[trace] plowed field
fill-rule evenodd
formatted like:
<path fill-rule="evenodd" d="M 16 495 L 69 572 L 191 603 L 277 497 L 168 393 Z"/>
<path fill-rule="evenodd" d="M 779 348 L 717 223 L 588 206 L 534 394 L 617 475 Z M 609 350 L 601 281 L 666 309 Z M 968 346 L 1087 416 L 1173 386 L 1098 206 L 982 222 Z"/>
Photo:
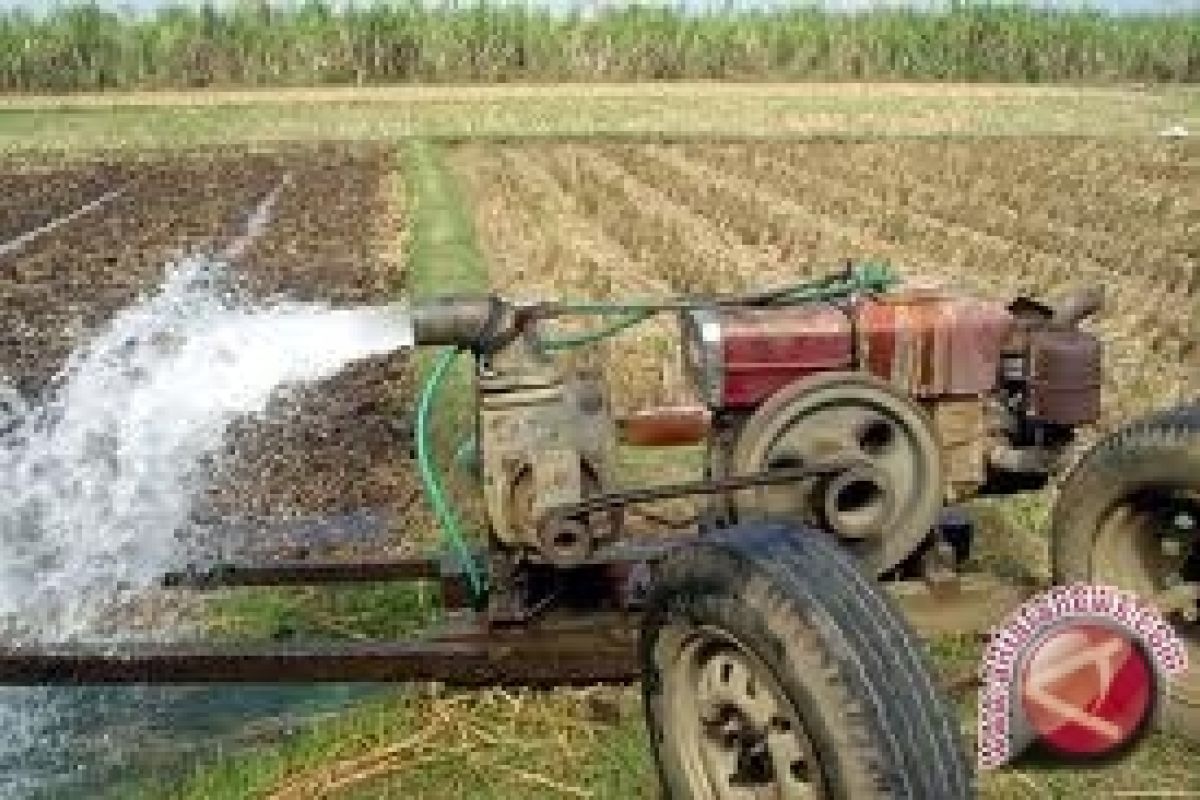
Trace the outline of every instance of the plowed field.
<path fill-rule="evenodd" d="M 71 165 L 6 163 L 0 181 L 0 371 L 29 396 L 41 390 L 77 341 L 156 285 L 172 258 L 189 251 L 217 252 L 240 243 L 235 266 L 251 294 L 350 304 L 391 299 L 401 276 L 394 254 L 399 224 L 389 207 L 391 157 L 387 147 L 283 147 L 266 154 L 228 150 Z M 410 493 L 405 447 L 396 440 L 389 410 L 403 366 L 393 360 L 379 359 L 361 364 L 303 396 L 276 421 L 238 430 L 238 457 L 213 499 L 213 511 L 242 517 L 330 513 L 367 506 L 385 509 Z M 272 196 L 263 227 L 248 232 L 246 220 Z"/>
<path fill-rule="evenodd" d="M 667 292 L 757 288 L 822 272 L 849 258 L 885 258 L 912 279 L 931 280 L 990 295 L 1049 294 L 1079 285 L 1101 282 L 1108 290 L 1109 304 L 1095 324 L 1105 339 L 1108 423 L 1200 390 L 1200 146 L 1191 142 L 1007 139 L 715 144 L 466 145 L 456 154 L 456 166 L 473 199 L 484 248 L 492 258 L 494 282 L 506 289 L 560 295 L 616 298 Z M 631 404 L 668 399 L 684 391 L 677 365 L 663 367 L 662 355 L 674 353 L 668 326 L 632 334 L 622 358 L 610 360 L 612 385 Z"/>

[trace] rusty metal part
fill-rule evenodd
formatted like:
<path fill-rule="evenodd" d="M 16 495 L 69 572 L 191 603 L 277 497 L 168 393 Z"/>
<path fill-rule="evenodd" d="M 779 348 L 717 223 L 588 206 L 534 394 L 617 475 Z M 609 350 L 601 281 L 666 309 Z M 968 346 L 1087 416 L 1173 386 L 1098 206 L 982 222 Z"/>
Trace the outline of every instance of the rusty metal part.
<path fill-rule="evenodd" d="M 161 580 L 162 587 L 169 588 L 212 589 L 240 586 L 274 586 L 432 579 L 440 579 L 443 575 L 442 562 L 432 559 L 413 559 L 337 560 L 289 560 L 250 562 L 225 562 L 201 568 L 194 567 L 165 574 Z"/>
<path fill-rule="evenodd" d="M 496 296 L 447 296 L 434 298 L 409 308 L 401 308 L 400 313 L 411 316 L 415 343 L 419 345 L 443 345 L 463 347 L 482 353 L 495 352 L 513 341 L 519 334 L 523 319 L 517 308 Z"/>
<path fill-rule="evenodd" d="M 592 610 L 553 614 L 534 621 L 496 627 L 475 614 L 454 615 L 455 623 L 428 636 L 405 641 L 321 645 L 244 645 L 220 647 L 134 643 L 86 645 L 43 645 L 0 648 L 0 685 L 20 686 L 41 685 L 374 682 L 434 681 L 461 687 L 506 686 L 546 687 L 635 682 L 641 675 L 636 651 L 640 614 Z M 974 574 L 939 582 L 908 581 L 884 583 L 916 629 L 927 636 L 949 633 L 984 634 L 1037 588 Z M 636 568 L 639 562 L 620 560 L 643 555 L 636 549 L 614 553 L 614 563 Z M 661 554 L 662 547 L 651 546 L 644 555 Z"/>
<path fill-rule="evenodd" d="M 1074 328 L 1085 319 L 1101 310 L 1105 302 L 1104 286 L 1096 285 L 1076 290 L 1066 295 L 1053 305 L 1053 314 L 1050 322 L 1052 326 L 1061 330 L 1065 330 Z"/>
<path fill-rule="evenodd" d="M 504 367 L 481 372 L 479 380 L 479 419 L 484 497 L 494 539 L 510 550 L 540 551 L 548 540 L 539 529 L 539 523 L 548 508 L 578 502 L 585 494 L 605 489 L 613 483 L 616 435 L 601 381 L 589 375 L 560 376 L 552 364 L 543 363 L 531 353 L 510 353 Z M 590 540 L 617 536 L 619 526 L 615 521 L 606 529 L 588 530 Z M 556 553 L 546 552 L 547 559 L 558 561 Z"/>
<path fill-rule="evenodd" d="M 863 368 L 916 398 L 985 395 L 993 391 L 1003 344 L 1013 327 L 1013 317 L 1001 303 L 932 292 L 906 292 L 863 301 L 857 311 L 857 349 Z"/>
<path fill-rule="evenodd" d="M 927 538 L 945 500 L 942 458 L 937 437 L 927 413 L 909 396 L 880 378 L 861 372 L 830 372 L 801 379 L 773 395 L 741 428 L 733 457 L 734 469 L 743 473 L 796 464 L 854 460 L 876 470 L 879 500 L 888 497 L 890 510 L 856 549 L 865 567 L 880 576 L 909 557 Z M 773 517 L 819 527 L 830 525 L 824 507 L 827 491 L 818 481 L 775 489 L 741 493 L 734 498 L 739 518 Z"/>
<path fill-rule="evenodd" d="M 948 503 L 956 503 L 973 496 L 986 479 L 986 448 L 988 442 L 984 399 L 976 396 L 941 398 L 928 404 L 927 408 L 941 447 Z"/>
<path fill-rule="evenodd" d="M 1062 454 L 1058 449 L 1039 446 L 1015 447 L 1005 442 L 996 442 L 987 451 L 987 463 L 992 467 L 1003 472 L 1024 474 L 1028 476 L 1049 475 L 1061 461 Z"/>
<path fill-rule="evenodd" d="M 845 471 L 824 482 L 819 493 L 823 521 L 828 529 L 839 536 L 850 539 L 866 539 L 884 528 L 894 513 L 897 499 L 893 494 L 888 475 L 873 467 L 862 466 Z"/>
<path fill-rule="evenodd" d="M 542 687 L 632 682 L 639 677 L 636 616 L 593 612 L 586 616 L 509 629 L 489 629 L 475 623 L 443 631 L 429 638 L 403 642 L 313 646 L 240 646 L 223 649 L 183 645 L 135 644 L 0 649 L 0 685 L 378 682 L 436 681 L 455 686 L 519 686 Z"/>
<path fill-rule="evenodd" d="M 862 461 L 846 459 L 798 467 L 779 468 L 748 475 L 731 476 L 718 479 L 686 482 L 611 492 L 587 498 L 577 503 L 550 509 L 542 524 L 548 524 L 554 519 L 581 518 L 591 514 L 623 508 L 628 505 L 653 502 L 690 496 L 729 493 L 750 488 L 785 485 L 812 479 L 829 478 L 861 465 Z"/>
<path fill-rule="evenodd" d="M 494 554 L 491 566 L 493 584 L 486 609 L 486 619 L 492 625 L 527 625 L 548 615 L 576 614 L 582 617 L 603 610 L 641 611 L 648 587 L 651 565 L 680 544 L 683 537 L 673 537 L 635 545 L 623 542 L 592 553 L 583 563 L 562 566 L 546 562 L 515 558 L 510 555 Z"/>
<path fill-rule="evenodd" d="M 1072 330 L 1036 330 L 1029 333 L 1030 353 L 1030 384 L 1029 415 L 1038 421 L 1071 426 L 1092 424 L 1099 419 L 1102 376 L 1102 347 L 1097 337 L 1087 332 Z"/>
<path fill-rule="evenodd" d="M 711 431 L 712 413 L 704 406 L 670 406 L 641 410 L 617 420 L 619 440 L 626 445 L 656 447 L 694 445 L 703 442 Z"/>
<path fill-rule="evenodd" d="M 548 507 L 546 503 L 537 501 L 537 488 L 529 470 L 518 476 L 513 486 L 510 507 L 518 524 L 524 526 L 521 530 L 531 530 L 537 533 L 539 554 L 549 562 L 561 566 L 576 565 L 590 559 L 596 548 L 618 542 L 624 530 L 624 516 L 619 508 L 604 515 L 594 515 L 573 525 L 553 531 L 542 528 L 540 522 Z M 587 497 L 602 493 L 602 485 L 591 466 L 585 463 L 580 471 L 581 497 Z"/>
<path fill-rule="evenodd" d="M 551 519 L 540 530 L 540 554 L 554 565 L 562 567 L 580 564 L 589 556 L 593 549 L 593 542 L 588 525 L 584 522 L 572 519 Z"/>
<path fill-rule="evenodd" d="M 226 588 L 264 586 L 298 586 L 428 580 L 437 582 L 443 608 L 454 609 L 471 607 L 472 598 L 468 580 L 459 567 L 443 559 L 430 558 L 404 559 L 332 560 L 277 560 L 225 562 L 166 573 L 160 580 L 162 587 L 172 589 L 213 590 Z"/>

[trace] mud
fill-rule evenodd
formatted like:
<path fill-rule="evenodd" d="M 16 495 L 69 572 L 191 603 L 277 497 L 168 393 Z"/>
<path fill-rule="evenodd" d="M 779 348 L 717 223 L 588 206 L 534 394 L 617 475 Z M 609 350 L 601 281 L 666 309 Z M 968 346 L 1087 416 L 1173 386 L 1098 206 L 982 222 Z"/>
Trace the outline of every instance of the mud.
<path fill-rule="evenodd" d="M 403 223 L 393 211 L 388 178 L 395 159 L 386 147 L 294 146 L 265 151 L 224 149 L 77 164 L 16 162 L 0 163 L 0 242 L 9 241 L 117 187 L 125 191 L 102 207 L 34 239 L 0 259 L 0 371 L 27 397 L 43 392 L 75 343 L 158 283 L 166 263 L 183 253 L 218 253 L 244 234 L 247 215 L 283 182 L 269 221 L 235 262 L 244 289 L 257 298 L 280 297 L 345 305 L 393 300 L 403 284 L 403 271 L 394 254 Z M 238 520 L 336 514 L 367 506 L 381 511 L 408 506 L 414 488 L 402 418 L 408 404 L 404 355 L 359 364 L 337 378 L 284 399 L 271 422 L 240 425 L 231 441 L 236 454 L 197 514 Z"/>

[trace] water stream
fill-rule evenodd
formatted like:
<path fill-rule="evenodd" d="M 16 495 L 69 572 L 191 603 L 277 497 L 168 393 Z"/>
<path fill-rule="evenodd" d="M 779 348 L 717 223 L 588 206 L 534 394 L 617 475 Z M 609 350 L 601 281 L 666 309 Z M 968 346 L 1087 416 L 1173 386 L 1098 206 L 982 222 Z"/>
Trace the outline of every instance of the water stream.
<path fill-rule="evenodd" d="M 410 326 L 390 308 L 333 309 L 323 304 L 250 301 L 223 264 L 196 259 L 171 266 L 158 290 L 115 316 L 108 325 L 73 352 L 42 398 L 24 398 L 0 386 L 0 644 L 178 637 L 186 632 L 185 620 L 138 624 L 124 612 L 129 598 L 152 586 L 164 571 L 188 563 L 190 553 L 213 550 L 192 511 L 228 453 L 227 433 L 235 421 L 269 415 L 291 387 L 327 379 L 353 361 L 412 345 Z M 0 798 L 23 797 L 58 786 L 79 788 L 127 764 L 132 753 L 162 741 L 170 751 L 172 738 L 159 735 L 164 726 L 178 733 L 191 725 L 203 741 L 216 727 L 232 730 L 252 719 L 339 704 L 351 690 L 330 686 L 320 692 L 258 689 L 207 691 L 170 689 L 8 689 L 0 691 Z M 194 743 L 184 732 L 175 751 Z"/>

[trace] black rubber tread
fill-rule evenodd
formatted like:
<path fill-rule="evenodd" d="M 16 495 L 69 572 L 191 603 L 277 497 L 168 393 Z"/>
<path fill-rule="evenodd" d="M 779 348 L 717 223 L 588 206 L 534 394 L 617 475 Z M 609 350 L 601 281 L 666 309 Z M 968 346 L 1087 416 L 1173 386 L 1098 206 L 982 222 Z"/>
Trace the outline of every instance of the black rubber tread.
<path fill-rule="evenodd" d="M 1093 551 L 1095 537 L 1105 516 L 1125 497 L 1145 489 L 1200 490 L 1200 402 L 1193 402 L 1153 413 L 1126 425 L 1101 440 L 1080 459 L 1062 485 L 1051 520 L 1052 573 L 1056 583 L 1091 582 L 1094 574 Z M 1200 704 L 1168 700 L 1163 719 L 1168 726 L 1200 742 Z M 1193 696 L 1200 688 L 1200 668 L 1193 664 L 1188 675 L 1183 678 Z"/>
<path fill-rule="evenodd" d="M 657 634 L 669 620 L 725 627 L 765 662 L 804 717 L 804 724 L 813 739 L 833 798 L 974 798 L 974 777 L 955 714 L 936 686 L 921 644 L 894 603 L 848 552 L 828 534 L 779 523 L 745 523 L 673 554 L 659 568 L 642 639 L 646 713 L 655 754 L 668 796 L 682 798 L 678 768 L 661 748 L 663 717 L 658 707 L 660 669 L 653 656 Z"/>

